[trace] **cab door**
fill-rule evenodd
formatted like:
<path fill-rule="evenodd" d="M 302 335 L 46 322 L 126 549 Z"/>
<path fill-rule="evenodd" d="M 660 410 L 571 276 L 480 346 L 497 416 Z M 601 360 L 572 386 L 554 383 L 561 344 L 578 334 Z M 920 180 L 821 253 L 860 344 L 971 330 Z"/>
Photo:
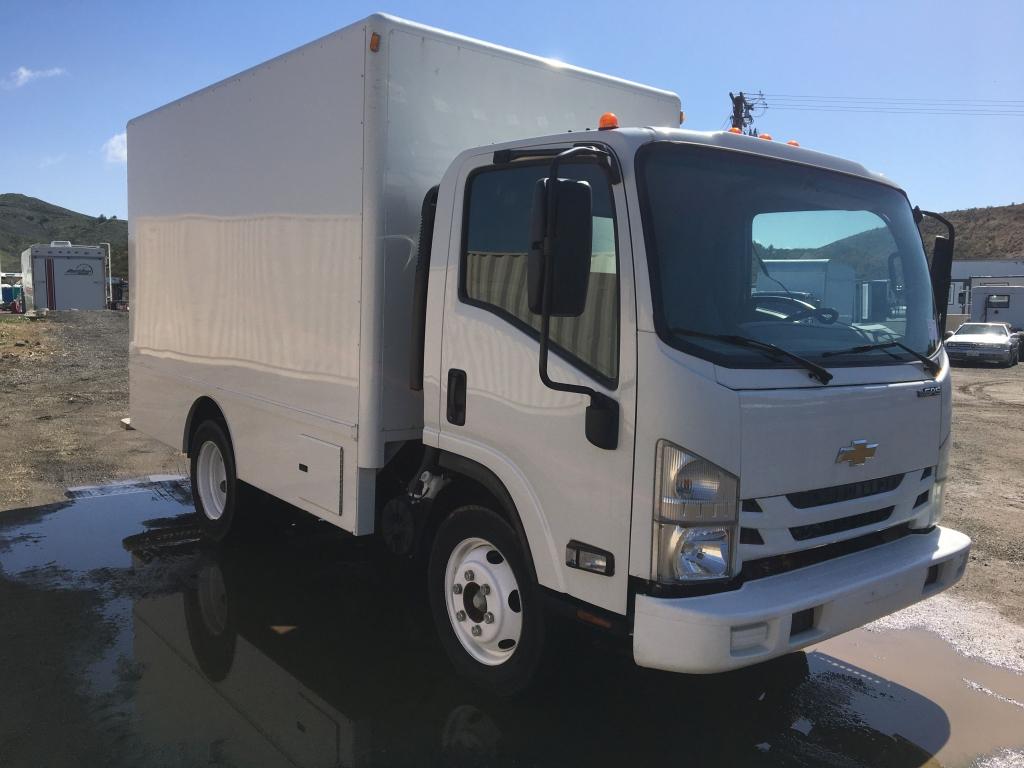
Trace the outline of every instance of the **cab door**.
<path fill-rule="evenodd" d="M 636 319 L 626 206 L 621 183 L 612 185 L 607 170 L 592 162 L 564 162 L 558 176 L 589 182 L 593 201 L 593 243 L 586 309 L 578 318 L 553 318 L 548 371 L 554 381 L 586 385 L 619 403 L 618 445 L 610 451 L 591 444 L 585 435 L 585 412 L 590 396 L 551 390 L 540 381 L 538 366 L 540 317 L 527 309 L 527 265 L 532 197 L 537 180 L 547 176 L 548 160 L 525 160 L 495 165 L 489 152 L 470 159 L 462 169 L 456 184 L 445 287 L 445 306 L 441 345 L 439 447 L 485 465 L 504 483 L 517 507 L 541 584 L 612 611 L 626 613 L 636 397 Z M 612 555 L 612 573 L 605 576 L 566 565 L 566 547 L 573 540 Z"/>

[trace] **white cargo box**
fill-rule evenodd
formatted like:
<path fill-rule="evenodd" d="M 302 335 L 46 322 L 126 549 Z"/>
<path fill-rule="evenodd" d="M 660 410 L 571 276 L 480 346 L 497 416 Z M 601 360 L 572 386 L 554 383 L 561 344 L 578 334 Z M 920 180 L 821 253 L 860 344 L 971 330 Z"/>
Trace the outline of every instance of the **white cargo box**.
<path fill-rule="evenodd" d="M 602 112 L 615 111 L 624 125 L 678 125 L 680 103 L 675 95 L 381 15 L 376 15 L 135 119 L 128 124 L 129 241 L 131 293 L 131 425 L 170 444 L 182 446 L 185 414 L 198 396 L 210 396 L 245 435 L 234 439 L 238 477 L 359 534 L 372 526 L 373 480 L 393 444 L 421 437 L 423 398 L 408 387 L 411 293 L 421 202 L 459 152 L 471 147 L 570 130 L 594 129 Z"/>
<path fill-rule="evenodd" d="M 98 246 L 74 245 L 64 240 L 47 244 L 34 244 L 21 253 L 25 311 L 42 309 L 61 310 L 93 310 L 105 308 L 106 288 L 106 250 Z"/>

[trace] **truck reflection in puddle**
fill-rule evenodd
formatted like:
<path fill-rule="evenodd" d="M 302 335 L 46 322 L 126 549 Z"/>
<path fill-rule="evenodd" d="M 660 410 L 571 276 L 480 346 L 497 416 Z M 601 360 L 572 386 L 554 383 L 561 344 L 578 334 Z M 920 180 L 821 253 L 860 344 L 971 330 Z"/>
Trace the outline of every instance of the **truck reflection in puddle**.
<path fill-rule="evenodd" d="M 688 764 L 771 764 L 920 766 L 949 738 L 949 723 L 942 709 L 914 692 L 822 654 L 796 654 L 769 665 L 728 675 L 688 677 L 644 670 L 581 630 L 566 628 L 560 652 L 541 689 L 525 699 L 502 701 L 487 697 L 455 679 L 438 644 L 420 591 L 422 582 L 377 551 L 323 524 L 298 517 L 282 523 L 278 515 L 246 531 L 242 542 L 210 551 L 200 546 L 189 515 L 166 519 L 123 541 L 143 584 L 170 570 L 190 573 L 183 591 L 136 599 L 133 612 L 134 654 L 143 671 L 136 690 L 137 726 L 144 740 L 180 756 L 185 763 L 210 761 L 241 765 L 637 765 L 672 760 Z M 927 724 L 928 744 L 912 743 L 900 735 L 901 723 Z M 860 714 L 871 710 L 871 727 Z"/>

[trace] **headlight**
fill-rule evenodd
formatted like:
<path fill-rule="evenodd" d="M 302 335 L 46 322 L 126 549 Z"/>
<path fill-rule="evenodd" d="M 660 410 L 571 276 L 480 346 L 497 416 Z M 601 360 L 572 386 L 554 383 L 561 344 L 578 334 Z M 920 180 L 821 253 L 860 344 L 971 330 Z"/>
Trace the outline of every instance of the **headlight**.
<path fill-rule="evenodd" d="M 652 578 L 661 583 L 675 583 L 729 578 L 733 574 L 738 522 L 738 479 L 714 464 L 665 440 L 659 440 L 657 450 Z"/>

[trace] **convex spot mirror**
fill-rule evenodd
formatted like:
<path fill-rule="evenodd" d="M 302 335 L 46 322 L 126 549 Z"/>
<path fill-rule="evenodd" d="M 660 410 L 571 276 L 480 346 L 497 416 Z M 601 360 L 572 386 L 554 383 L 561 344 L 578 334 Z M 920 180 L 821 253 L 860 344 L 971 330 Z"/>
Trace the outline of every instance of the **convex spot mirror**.
<path fill-rule="evenodd" d="M 586 305 L 592 250 L 592 193 L 588 182 L 560 179 L 538 179 L 533 198 L 528 266 L 528 297 L 530 312 L 543 316 L 545 282 L 549 281 L 548 313 L 552 317 L 576 317 L 582 314 Z M 545 245 L 549 261 L 545 261 Z"/>

